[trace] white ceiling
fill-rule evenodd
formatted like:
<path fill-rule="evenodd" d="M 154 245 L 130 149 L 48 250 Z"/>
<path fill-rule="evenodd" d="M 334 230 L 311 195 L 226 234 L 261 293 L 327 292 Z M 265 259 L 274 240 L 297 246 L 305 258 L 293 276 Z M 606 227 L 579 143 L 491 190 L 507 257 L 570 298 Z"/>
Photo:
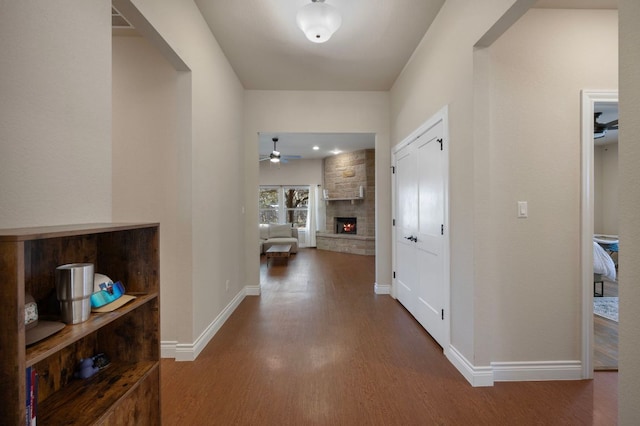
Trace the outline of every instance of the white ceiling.
<path fill-rule="evenodd" d="M 342 26 L 327 43 L 318 44 L 308 41 L 295 22 L 297 11 L 312 0 L 195 0 L 211 30 L 241 81 L 246 90 L 333 90 L 384 91 L 389 90 L 437 14 L 445 0 L 326 0 L 326 3 L 336 7 L 342 15 Z"/>

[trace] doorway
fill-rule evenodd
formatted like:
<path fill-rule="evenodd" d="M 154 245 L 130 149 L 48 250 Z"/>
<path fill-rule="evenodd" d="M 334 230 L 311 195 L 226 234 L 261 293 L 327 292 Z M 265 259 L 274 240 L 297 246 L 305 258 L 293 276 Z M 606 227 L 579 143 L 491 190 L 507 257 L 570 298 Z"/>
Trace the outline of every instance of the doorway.
<path fill-rule="evenodd" d="M 597 231 L 595 227 L 595 186 L 594 171 L 595 167 L 594 148 L 594 115 L 596 111 L 596 105 L 605 105 L 618 104 L 618 91 L 585 91 L 582 94 L 582 155 L 581 162 L 582 166 L 581 203 L 581 253 L 582 301 L 582 327 L 583 343 L 582 347 L 583 373 L 583 378 L 593 378 L 594 364 L 594 285 L 594 232 Z"/>

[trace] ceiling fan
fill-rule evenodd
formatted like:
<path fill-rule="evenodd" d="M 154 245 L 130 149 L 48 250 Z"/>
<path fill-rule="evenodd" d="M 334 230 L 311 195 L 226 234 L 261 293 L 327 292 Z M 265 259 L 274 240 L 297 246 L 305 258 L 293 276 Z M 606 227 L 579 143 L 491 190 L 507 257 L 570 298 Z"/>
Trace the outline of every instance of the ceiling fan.
<path fill-rule="evenodd" d="M 608 130 L 618 130 L 618 119 L 616 119 L 606 123 L 602 123 L 597 120 L 602 114 L 602 112 L 594 112 L 594 139 L 601 138 L 605 136 Z"/>
<path fill-rule="evenodd" d="M 276 145 L 279 139 L 278 137 L 273 137 L 272 139 L 274 146 L 273 150 L 268 156 L 264 157 L 259 160 L 260 161 L 270 160 L 270 162 L 277 163 L 281 162 L 285 163 L 291 159 L 299 159 L 303 157 L 296 155 L 286 155 L 284 156 L 277 150 Z"/>

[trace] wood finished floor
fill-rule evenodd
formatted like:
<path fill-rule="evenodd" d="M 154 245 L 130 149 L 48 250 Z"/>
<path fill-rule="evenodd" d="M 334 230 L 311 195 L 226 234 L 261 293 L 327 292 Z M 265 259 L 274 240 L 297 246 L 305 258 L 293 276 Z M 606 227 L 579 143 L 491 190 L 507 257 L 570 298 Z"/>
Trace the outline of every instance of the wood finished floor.
<path fill-rule="evenodd" d="M 614 321 L 595 315 L 594 316 L 594 346 L 593 363 L 595 371 L 618 371 L 618 323 Z M 604 297 L 618 297 L 618 284 L 610 281 L 604 281 Z"/>
<path fill-rule="evenodd" d="M 374 258 L 309 249 L 304 249 L 285 264 L 261 265 L 262 296 L 245 298 L 194 363 L 163 359 L 161 365 L 162 389 L 162 416 L 164 425 L 610 425 L 616 424 L 618 375 L 614 372 L 598 372 L 592 381 L 497 383 L 493 387 L 473 388 L 445 358 L 441 349 L 400 304 L 389 296 L 373 294 Z"/>

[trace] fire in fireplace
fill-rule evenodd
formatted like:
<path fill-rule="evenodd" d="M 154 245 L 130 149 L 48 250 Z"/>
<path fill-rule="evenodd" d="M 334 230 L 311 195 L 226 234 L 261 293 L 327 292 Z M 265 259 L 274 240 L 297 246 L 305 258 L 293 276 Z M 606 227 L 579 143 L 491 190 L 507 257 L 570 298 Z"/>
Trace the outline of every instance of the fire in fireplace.
<path fill-rule="evenodd" d="M 335 217 L 336 227 L 336 234 L 357 234 L 357 217 Z"/>

